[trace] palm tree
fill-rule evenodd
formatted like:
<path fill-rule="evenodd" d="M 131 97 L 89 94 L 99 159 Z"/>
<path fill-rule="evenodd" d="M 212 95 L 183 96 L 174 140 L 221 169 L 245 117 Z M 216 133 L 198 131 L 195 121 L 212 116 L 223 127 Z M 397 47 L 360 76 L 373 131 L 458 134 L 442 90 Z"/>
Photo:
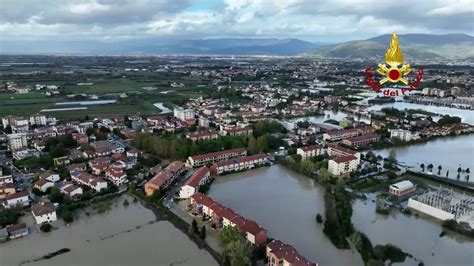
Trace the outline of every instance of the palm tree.
<path fill-rule="evenodd" d="M 438 174 L 439 176 L 442 169 L 442 167 L 440 164 L 438 167 Z"/>
<path fill-rule="evenodd" d="M 433 166 L 434 168 L 433 164 L 430 163 L 427 167 L 428 171 L 428 172 L 432 172 Z"/>
<path fill-rule="evenodd" d="M 426 171 L 425 170 L 425 166 L 424 163 L 421 163 L 420 166 L 422 168 L 422 172 Z"/>

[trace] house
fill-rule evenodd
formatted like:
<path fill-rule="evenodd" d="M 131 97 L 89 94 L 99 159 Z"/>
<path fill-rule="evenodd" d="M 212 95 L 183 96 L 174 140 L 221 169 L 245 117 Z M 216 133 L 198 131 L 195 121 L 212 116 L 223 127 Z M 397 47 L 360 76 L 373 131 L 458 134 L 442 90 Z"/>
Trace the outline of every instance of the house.
<path fill-rule="evenodd" d="M 23 191 L 21 192 L 15 192 L 17 193 L 10 194 L 5 197 L 4 206 L 6 208 L 10 208 L 20 206 L 28 206 L 29 204 L 29 195 L 27 191 Z"/>
<path fill-rule="evenodd" d="M 309 159 L 309 158 L 317 156 L 322 155 L 323 147 L 319 145 L 312 145 L 303 147 L 297 149 L 297 154 L 300 155 L 301 155 L 302 159 L 305 160 Z"/>
<path fill-rule="evenodd" d="M 252 128 L 248 127 L 235 127 L 231 128 L 225 129 L 222 131 L 222 135 L 227 136 L 249 136 L 251 135 L 253 131 Z"/>
<path fill-rule="evenodd" d="M 41 224 L 46 223 L 53 222 L 57 220 L 56 212 L 56 208 L 54 206 L 51 202 L 47 202 L 41 201 L 31 206 L 31 211 L 35 220 L 37 224 Z"/>
<path fill-rule="evenodd" d="M 19 223 L 17 224 L 9 225 L 5 226 L 9 236 L 9 239 L 15 239 L 24 236 L 28 235 L 29 232 L 27 227 L 25 223 Z"/>
<path fill-rule="evenodd" d="M 55 166 L 66 166 L 70 164 L 70 160 L 69 156 L 64 156 L 62 157 L 58 157 L 53 159 L 53 162 Z"/>
<path fill-rule="evenodd" d="M 56 182 L 60 181 L 60 177 L 57 173 L 49 171 L 45 171 L 47 172 L 43 172 L 39 177 L 39 179 L 42 179 L 51 182 Z"/>
<path fill-rule="evenodd" d="M 360 153 L 356 151 L 346 148 L 340 146 L 336 144 L 328 144 L 328 155 L 332 157 L 344 156 L 347 155 L 352 155 L 360 159 Z"/>
<path fill-rule="evenodd" d="M 185 164 L 179 161 L 175 161 L 170 164 L 157 174 L 149 181 L 145 184 L 144 189 L 146 196 L 152 196 L 155 191 L 161 189 L 165 188 L 177 178 L 185 169 Z"/>
<path fill-rule="evenodd" d="M 0 184 L 0 199 L 4 199 L 7 195 L 14 194 L 16 192 L 16 188 L 14 184 L 12 183 L 3 183 L 5 184 Z"/>
<path fill-rule="evenodd" d="M 219 161 L 226 160 L 228 159 L 247 155 L 247 150 L 244 148 L 236 148 L 238 149 L 233 149 L 215 152 L 190 156 L 188 157 L 187 164 L 191 166 L 192 167 L 197 167 L 205 165 L 209 163 L 213 163 Z"/>
<path fill-rule="evenodd" d="M 408 130 L 396 129 L 391 129 L 390 132 L 390 137 L 391 139 L 396 138 L 406 142 L 408 142 L 412 140 L 415 140 L 420 138 L 418 133 L 416 132 L 412 132 Z"/>
<path fill-rule="evenodd" d="M 267 231 L 261 227 L 254 221 L 244 218 L 236 213 L 231 209 L 223 206 L 206 195 L 199 193 L 195 193 L 190 198 L 194 211 L 199 214 L 203 214 L 211 218 L 212 223 L 218 228 L 229 226 L 235 226 L 244 234 L 246 239 L 254 246 L 262 246 L 266 244 L 267 240 Z"/>
<path fill-rule="evenodd" d="M 6 175 L 4 176 L 0 176 L 0 185 L 7 183 L 11 183 L 12 185 L 13 181 L 13 176 L 11 175 Z"/>
<path fill-rule="evenodd" d="M 112 167 L 114 166 L 109 166 L 105 171 L 105 178 L 110 181 L 116 186 L 120 186 L 128 182 L 127 178 L 127 174 L 125 172 L 122 168 Z"/>
<path fill-rule="evenodd" d="M 66 181 L 64 181 L 59 184 L 59 188 L 60 192 L 71 198 L 79 198 L 83 193 L 82 187 L 74 185 L 72 182 Z"/>
<path fill-rule="evenodd" d="M 106 159 L 108 160 L 98 160 L 94 162 L 91 162 L 90 166 L 93 174 L 97 175 L 101 175 L 109 166 L 110 164 L 110 160 Z"/>
<path fill-rule="evenodd" d="M 363 135 L 345 139 L 341 142 L 349 146 L 354 147 L 365 146 L 371 143 L 372 143 L 380 141 L 380 135 L 373 133 L 368 133 L 370 134 Z"/>
<path fill-rule="evenodd" d="M 310 262 L 306 258 L 299 254 L 297 250 L 292 246 L 284 243 L 278 240 L 273 240 L 266 245 L 266 255 L 268 259 L 268 266 L 278 266 L 282 265 L 295 266 L 317 266 L 318 264 Z"/>
<path fill-rule="evenodd" d="M 361 127 L 359 128 L 354 128 L 341 130 L 331 131 L 323 134 L 323 140 L 328 141 L 335 141 L 344 139 L 372 133 L 374 133 L 375 129 L 370 127 Z"/>
<path fill-rule="evenodd" d="M 219 135 L 217 131 L 199 131 L 195 132 L 191 132 L 186 134 L 186 138 L 187 138 L 194 142 L 198 141 L 207 140 L 216 139 L 220 136 Z"/>
<path fill-rule="evenodd" d="M 33 184 L 33 188 L 35 188 L 41 191 L 42 192 L 46 192 L 48 188 L 50 188 L 54 187 L 54 183 L 49 181 L 45 179 L 39 179 Z"/>
<path fill-rule="evenodd" d="M 89 187 L 99 192 L 103 189 L 107 189 L 107 182 L 101 178 L 89 174 L 85 172 L 77 171 L 73 172 L 71 172 L 71 177 L 73 181 L 80 185 L 88 186 Z"/>
<path fill-rule="evenodd" d="M 195 193 L 196 193 L 199 187 L 207 183 L 210 177 L 210 172 L 209 168 L 205 167 L 200 167 L 202 168 L 197 169 L 193 174 L 184 184 L 180 189 L 180 198 L 184 199 L 188 198 Z"/>
<path fill-rule="evenodd" d="M 258 154 L 233 158 L 226 160 L 221 161 L 211 164 L 211 175 L 215 176 L 226 173 L 247 170 L 266 164 L 268 161 L 268 156 L 263 153 Z"/>
<path fill-rule="evenodd" d="M 83 133 L 74 133 L 73 132 L 72 137 L 78 144 L 87 144 L 89 142 L 89 138 L 88 138 L 87 134 Z"/>
<path fill-rule="evenodd" d="M 356 157 L 352 155 L 346 155 L 342 156 L 330 159 L 328 163 L 328 170 L 332 175 L 339 176 L 341 175 L 350 173 L 356 170 L 359 163 L 359 159 Z"/>
<path fill-rule="evenodd" d="M 415 185 L 410 181 L 406 180 L 396 183 L 389 186 L 389 192 L 394 195 L 397 196 L 402 196 L 416 190 Z"/>

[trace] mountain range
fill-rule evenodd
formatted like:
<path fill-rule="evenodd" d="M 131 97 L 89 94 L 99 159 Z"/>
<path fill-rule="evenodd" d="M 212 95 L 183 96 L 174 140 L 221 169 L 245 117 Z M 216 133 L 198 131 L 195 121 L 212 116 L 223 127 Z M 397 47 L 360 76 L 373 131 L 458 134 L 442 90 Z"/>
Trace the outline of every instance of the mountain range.
<path fill-rule="evenodd" d="M 357 40 L 334 44 L 317 43 L 291 38 L 286 39 L 266 38 L 231 38 L 178 40 L 149 38 L 145 39 L 116 42 L 84 41 L 66 41 L 44 40 L 19 42 L 0 40 L 0 54 L 55 54 L 60 53 L 83 54 L 123 54 L 128 55 L 132 54 L 141 55 L 157 54 L 172 55 L 281 55 L 285 56 L 300 55 L 308 55 L 317 57 L 379 59 L 384 56 L 392 36 L 388 34 L 364 40 Z M 402 50 L 406 58 L 423 59 L 448 58 L 474 58 L 474 37 L 464 34 L 445 34 L 441 35 L 425 34 L 400 34 L 398 36 Z"/>

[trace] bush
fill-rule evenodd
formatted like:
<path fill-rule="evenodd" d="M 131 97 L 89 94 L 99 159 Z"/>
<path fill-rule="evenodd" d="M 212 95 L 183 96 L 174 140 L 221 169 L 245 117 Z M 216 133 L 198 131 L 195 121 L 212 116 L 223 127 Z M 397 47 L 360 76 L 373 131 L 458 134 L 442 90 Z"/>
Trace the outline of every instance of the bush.
<path fill-rule="evenodd" d="M 68 211 L 63 214 L 63 218 L 64 222 L 69 223 L 73 222 L 74 219 L 73 214 L 73 213 Z"/>
<path fill-rule="evenodd" d="M 44 224 L 40 226 L 40 230 L 43 232 L 50 232 L 52 230 L 52 226 L 48 223 L 47 223 L 45 224 Z"/>
<path fill-rule="evenodd" d="M 316 216 L 316 219 L 317 223 L 321 224 L 322 222 L 323 224 L 323 219 L 321 215 L 321 214 L 318 213 Z"/>

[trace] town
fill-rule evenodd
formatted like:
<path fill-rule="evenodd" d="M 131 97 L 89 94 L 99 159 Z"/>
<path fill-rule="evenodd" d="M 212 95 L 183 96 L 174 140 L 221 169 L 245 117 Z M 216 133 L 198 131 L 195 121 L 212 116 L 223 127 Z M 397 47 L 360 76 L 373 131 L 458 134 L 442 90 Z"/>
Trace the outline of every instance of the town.
<path fill-rule="evenodd" d="M 373 63 L 344 60 L 313 60 L 300 58 L 206 57 L 147 57 L 141 58 L 97 57 L 89 63 L 89 58 L 40 56 L 31 58 L 24 59 L 48 61 L 46 65 L 10 65 L 0 73 L 1 130 L 0 177 L 0 241 L 12 242 L 28 238 L 30 234 L 54 234 L 78 222 L 93 209 L 99 214 L 112 208 L 104 202 L 122 200 L 124 206 L 137 201 L 184 230 L 199 246 L 204 247 L 220 262 L 244 261 L 244 265 L 261 262 L 271 265 L 325 265 L 329 259 L 307 251 L 303 243 L 285 235 L 275 235 L 273 221 L 286 212 L 276 213 L 267 223 L 228 203 L 239 201 L 214 197 L 225 180 L 244 174 L 255 180 L 263 177 L 253 173 L 275 169 L 301 175 L 324 188 L 323 211 L 311 213 L 311 223 L 320 224 L 318 229 L 338 249 L 349 249 L 348 238 L 365 263 L 402 262 L 409 258 L 418 263 L 427 263 L 427 257 L 409 252 L 407 247 L 376 242 L 368 248 L 362 243 L 370 238 L 351 223 L 352 203 L 362 199 L 375 202 L 371 211 L 377 215 L 400 214 L 434 218 L 440 231 L 472 237 L 474 230 L 474 184 L 470 177 L 474 123 L 474 105 L 472 67 L 459 65 L 442 69 L 422 61 L 416 62 L 426 68 L 421 90 L 397 98 L 378 95 L 366 84 L 363 75 L 364 66 Z M 429 157 L 411 156 L 405 149 L 420 149 L 438 141 L 447 141 L 458 150 L 438 151 L 431 148 Z M 112 76 L 108 84 L 102 80 L 107 74 Z M 263 180 L 258 186 L 269 186 Z M 126 89 L 118 81 L 129 85 Z"/>

